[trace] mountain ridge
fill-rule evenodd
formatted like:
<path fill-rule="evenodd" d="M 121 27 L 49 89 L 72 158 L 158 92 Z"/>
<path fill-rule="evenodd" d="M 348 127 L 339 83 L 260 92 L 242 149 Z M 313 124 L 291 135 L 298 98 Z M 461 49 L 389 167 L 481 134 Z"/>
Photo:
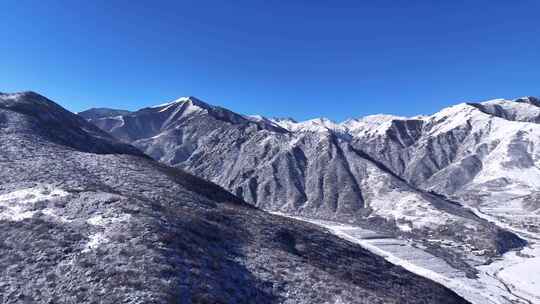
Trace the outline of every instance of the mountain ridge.
<path fill-rule="evenodd" d="M 96 153 L 110 153 L 110 152 L 131 154 L 141 156 L 146 156 L 141 151 L 128 144 L 118 142 L 111 136 L 83 118 L 64 109 L 59 105 L 43 96 L 31 91 L 26 92 L 9 94 L 7 93 L 0 93 L 0 110 L 3 115 L 0 118 L 0 123 L 4 125 L 5 131 L 15 130 L 20 129 L 19 123 L 26 124 L 29 128 L 33 125 L 39 125 L 41 128 L 33 128 L 33 132 L 63 145 L 70 146 L 74 148 Z M 7 111 L 15 112 L 19 115 L 6 115 Z"/>

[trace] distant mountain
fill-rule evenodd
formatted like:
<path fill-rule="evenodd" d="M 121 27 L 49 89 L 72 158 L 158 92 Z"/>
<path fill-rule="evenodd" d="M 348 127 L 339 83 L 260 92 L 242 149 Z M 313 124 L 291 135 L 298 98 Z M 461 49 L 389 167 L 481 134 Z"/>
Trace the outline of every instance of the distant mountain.
<path fill-rule="evenodd" d="M 480 103 L 463 103 L 443 110 L 433 115 L 420 118 L 406 119 L 394 119 L 379 126 L 373 130 L 356 133 L 352 145 L 362 149 L 370 156 L 376 158 L 387 168 L 415 187 L 436 192 L 471 205 L 498 208 L 506 205 L 517 210 L 527 209 L 520 198 L 536 194 L 540 189 L 540 105 L 536 98 L 527 97 L 514 100 L 499 99 Z"/>
<path fill-rule="evenodd" d="M 127 144 L 121 143 L 47 99 L 34 93 L 0 94 L 0 270 L 0 303 L 352 303 L 467 303 L 454 293 L 439 285 L 410 273 L 351 243 L 338 238 L 311 225 L 266 213 L 248 204 L 214 184 L 149 159 Z M 288 132 L 277 127 L 254 123 L 225 111 L 216 110 L 215 128 L 221 124 L 242 125 L 249 129 L 284 134 Z M 181 120 L 198 111 L 198 106 L 187 104 L 181 110 L 147 109 L 124 120 L 129 123 L 141 121 L 138 116 L 165 112 Z M 139 127 L 156 126 L 157 121 L 151 121 Z"/>
<path fill-rule="evenodd" d="M 124 110 L 113 109 L 105 108 L 93 108 L 88 110 L 77 113 L 80 116 L 86 119 L 91 121 L 96 120 L 101 118 L 119 116 L 123 115 L 127 115 L 131 113 L 130 111 Z"/>
<path fill-rule="evenodd" d="M 480 218 L 459 204 L 442 196 L 448 192 L 432 192 L 432 188 L 416 182 L 417 177 L 399 169 L 411 166 L 400 160 L 417 153 L 406 149 L 424 136 L 430 117 L 418 117 L 410 119 L 381 115 L 339 123 L 324 119 L 297 122 L 289 119 L 271 119 L 255 116 L 248 117 L 204 103 L 192 96 L 163 105 L 142 109 L 121 117 L 101 118 L 96 125 L 116 137 L 137 147 L 156 160 L 188 171 L 218 184 L 258 207 L 268 210 L 328 220 L 337 220 L 422 241 L 452 264 L 463 269 L 462 259 L 474 255 L 486 259 L 524 245 L 524 241 Z M 431 158 L 443 158 L 447 156 L 446 149 L 453 149 L 454 143 L 448 141 L 440 151 L 432 150 Z M 428 239 L 444 240 L 457 245 L 445 249 Z"/>

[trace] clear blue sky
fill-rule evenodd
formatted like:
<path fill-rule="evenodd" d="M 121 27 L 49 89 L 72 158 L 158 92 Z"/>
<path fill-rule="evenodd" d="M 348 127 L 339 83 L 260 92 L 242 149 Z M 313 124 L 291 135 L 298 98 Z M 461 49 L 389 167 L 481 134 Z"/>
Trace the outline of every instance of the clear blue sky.
<path fill-rule="evenodd" d="M 369 1 L 320 1 L 316 0 L 266 1 L 115 1 L 51 1 L 4 0 L 0 13 L 0 91 L 34 90 L 47 96 L 73 111 L 99 106 L 134 109 L 167 101 L 180 96 L 191 95 L 241 113 L 291 117 L 302 119 L 324 116 L 337 120 L 381 112 L 404 115 L 431 113 L 442 107 L 461 101 L 540 94 L 540 0 L 441 1 L 385 0 Z"/>

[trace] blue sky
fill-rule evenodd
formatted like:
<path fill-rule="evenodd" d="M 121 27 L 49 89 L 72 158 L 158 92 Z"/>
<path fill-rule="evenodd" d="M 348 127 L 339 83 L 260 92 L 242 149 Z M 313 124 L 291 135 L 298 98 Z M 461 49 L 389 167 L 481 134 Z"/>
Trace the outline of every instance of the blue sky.
<path fill-rule="evenodd" d="M 47 96 L 73 111 L 99 106 L 133 109 L 165 102 L 180 96 L 191 95 L 241 113 L 291 117 L 302 119 L 324 116 L 336 120 L 378 113 L 409 115 L 433 112 L 445 106 L 461 101 L 540 94 L 540 23 L 538 19 L 540 1 L 527 0 L 509 1 L 410 1 L 347 1 L 269 1 L 120 1 L 52 1 L 2 0 L 0 35 L 0 92 L 34 90 Z"/>

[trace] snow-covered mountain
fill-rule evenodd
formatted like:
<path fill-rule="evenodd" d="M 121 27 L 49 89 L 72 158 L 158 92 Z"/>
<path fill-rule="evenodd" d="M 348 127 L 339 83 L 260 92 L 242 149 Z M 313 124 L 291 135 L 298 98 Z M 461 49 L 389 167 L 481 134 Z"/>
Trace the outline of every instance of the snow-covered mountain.
<path fill-rule="evenodd" d="M 336 237 L 312 225 L 270 214 L 253 207 L 216 185 L 181 171 L 153 161 L 131 146 L 121 143 L 44 97 L 31 92 L 0 95 L 0 303 L 339 303 L 468 303 L 442 286 L 397 267 L 360 247 Z M 228 118 L 229 112 L 216 110 L 216 116 L 232 124 L 246 124 L 246 128 L 265 128 L 234 116 Z M 191 103 L 175 115 L 185 117 L 203 110 Z"/>
<path fill-rule="evenodd" d="M 442 119 L 464 107 L 477 108 L 466 105 L 448 109 L 431 116 L 421 116 L 410 119 L 385 115 L 379 115 L 337 123 L 322 118 L 299 123 L 290 119 L 274 119 L 242 115 L 204 103 L 190 96 L 163 105 L 144 109 L 119 117 L 101 118 L 93 123 L 116 137 L 137 147 L 156 160 L 181 168 L 218 184 L 253 204 L 264 209 L 288 214 L 350 223 L 386 233 L 415 239 L 423 243 L 456 267 L 467 268 L 463 260 L 472 258 L 483 261 L 524 244 L 519 238 L 478 217 L 459 203 L 443 197 L 447 192 L 429 192 L 434 189 L 418 183 L 405 172 L 409 165 L 400 159 L 411 159 L 416 152 L 406 150 L 425 136 L 435 138 L 458 123 Z M 445 158 L 448 154 L 441 148 L 440 153 L 428 157 Z M 454 149 L 452 142 L 448 142 L 443 149 Z"/>
<path fill-rule="evenodd" d="M 439 193 L 474 207 L 493 208 L 510 208 L 515 211 L 527 211 L 531 215 L 536 214 L 535 203 L 529 198 L 538 196 L 540 184 L 540 127 L 539 122 L 540 104 L 533 96 L 512 100 L 498 99 L 480 103 L 463 103 L 443 110 L 430 116 L 410 119 L 395 119 L 377 128 L 376 132 L 357 133 L 352 143 L 353 146 L 361 148 L 369 155 L 382 163 L 395 174 L 401 177 L 415 187 Z M 538 231 L 538 220 L 514 223 L 519 226 Z"/>

